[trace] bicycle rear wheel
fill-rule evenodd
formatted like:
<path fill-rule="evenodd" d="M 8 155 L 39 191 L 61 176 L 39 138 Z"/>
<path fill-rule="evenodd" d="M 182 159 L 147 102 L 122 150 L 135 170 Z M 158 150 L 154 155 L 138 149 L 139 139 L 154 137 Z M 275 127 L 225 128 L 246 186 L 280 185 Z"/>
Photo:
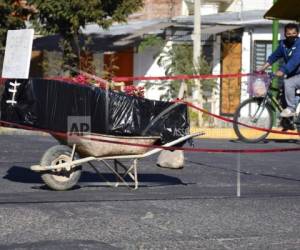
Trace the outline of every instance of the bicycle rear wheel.
<path fill-rule="evenodd" d="M 235 123 L 233 125 L 234 130 L 238 138 L 242 141 L 250 143 L 255 143 L 259 142 L 263 140 L 268 136 L 269 132 L 267 131 L 261 131 L 250 127 L 263 128 L 261 129 L 271 130 L 273 122 L 272 111 L 271 107 L 267 104 L 263 104 L 263 98 L 250 98 L 241 103 L 237 109 L 234 115 L 234 119 Z M 237 124 L 240 123 L 247 125 L 248 127 Z"/>

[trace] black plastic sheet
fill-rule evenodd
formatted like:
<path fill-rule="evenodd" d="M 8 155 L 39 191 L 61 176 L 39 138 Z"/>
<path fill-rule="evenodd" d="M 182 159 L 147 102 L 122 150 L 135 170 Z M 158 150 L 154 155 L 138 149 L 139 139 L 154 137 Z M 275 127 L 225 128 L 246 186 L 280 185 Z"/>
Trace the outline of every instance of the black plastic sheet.
<path fill-rule="evenodd" d="M 0 105 L 1 105 L 1 100 L 2 100 L 3 92 L 4 92 L 4 85 L 1 84 L 1 82 L 0 82 Z M 0 107 L 2 107 L 0 106 Z M 0 112 L 1 112 L 1 111 Z"/>
<path fill-rule="evenodd" d="M 185 135 L 189 132 L 189 124 L 186 105 L 159 101 L 154 101 L 138 97 L 130 96 L 123 93 L 111 91 L 106 91 L 97 87 L 75 84 L 54 80 L 37 79 L 21 80 L 15 80 L 11 79 L 6 81 L 1 103 L 1 120 L 42 129 L 52 130 L 58 132 L 68 132 L 68 117 L 76 116 L 81 117 L 90 117 L 90 132 L 110 135 L 133 136 L 160 136 L 163 144 Z M 14 82 L 22 83 L 20 86 L 12 87 Z M 9 89 L 16 89 L 15 97 Z M 9 102 L 14 100 L 16 103 Z"/>

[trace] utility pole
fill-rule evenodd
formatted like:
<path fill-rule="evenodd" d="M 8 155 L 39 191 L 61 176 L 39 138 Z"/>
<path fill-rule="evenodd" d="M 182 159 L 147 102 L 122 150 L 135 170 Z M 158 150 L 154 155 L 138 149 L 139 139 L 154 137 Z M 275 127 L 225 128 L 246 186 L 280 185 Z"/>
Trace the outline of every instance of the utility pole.
<path fill-rule="evenodd" d="M 200 67 L 201 47 L 201 0 L 194 0 L 194 23 L 193 44 L 193 58 L 194 66 L 196 70 L 196 72 L 200 73 Z M 198 90 L 197 93 L 198 93 L 196 97 L 198 103 L 200 107 L 203 107 L 202 96 L 201 82 L 200 79 L 195 79 L 195 84 Z M 202 121 L 202 117 L 201 113 L 199 113 L 198 120 L 199 125 L 201 125 Z"/>
<path fill-rule="evenodd" d="M 279 42 L 278 41 L 279 25 L 279 21 L 278 20 L 274 20 L 272 26 L 272 51 L 274 52 L 278 46 Z M 274 73 L 279 70 L 279 66 L 278 62 L 277 62 L 272 65 L 272 72 Z M 274 80 L 273 78 L 271 85 L 274 89 L 278 88 L 278 80 L 276 77 Z M 273 112 L 273 126 L 277 125 L 276 124 L 276 112 Z M 274 96 L 278 95 L 278 93 L 277 91 L 273 91 L 272 93 Z M 275 4 L 277 1 L 278 0 L 273 0 L 273 4 Z"/>
<path fill-rule="evenodd" d="M 194 25 L 193 44 L 193 57 L 195 66 L 199 66 L 199 61 L 201 54 L 201 0 L 194 0 Z"/>
<path fill-rule="evenodd" d="M 274 20 L 272 26 L 273 39 L 272 44 L 272 51 L 274 52 L 278 46 L 278 40 L 279 26 L 279 22 L 278 20 Z M 276 63 L 272 65 L 272 71 L 275 73 L 277 71 L 279 67 L 278 63 Z M 273 4 L 275 4 L 277 1 L 278 0 L 273 0 Z M 277 86 L 272 86 L 275 87 Z"/>

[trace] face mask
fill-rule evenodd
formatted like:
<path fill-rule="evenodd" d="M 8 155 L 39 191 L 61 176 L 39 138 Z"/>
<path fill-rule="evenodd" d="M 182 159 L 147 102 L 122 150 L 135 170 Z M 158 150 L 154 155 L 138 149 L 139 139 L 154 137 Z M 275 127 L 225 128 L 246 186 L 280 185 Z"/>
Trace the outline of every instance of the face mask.
<path fill-rule="evenodd" d="M 286 45 L 288 46 L 292 46 L 295 42 L 297 40 L 298 36 L 288 36 L 290 37 L 286 37 Z"/>

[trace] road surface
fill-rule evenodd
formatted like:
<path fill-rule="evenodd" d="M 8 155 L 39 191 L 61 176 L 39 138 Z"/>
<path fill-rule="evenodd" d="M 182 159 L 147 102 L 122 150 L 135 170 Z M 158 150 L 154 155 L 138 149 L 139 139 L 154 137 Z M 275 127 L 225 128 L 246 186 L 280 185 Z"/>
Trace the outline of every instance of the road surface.
<path fill-rule="evenodd" d="M 157 156 L 148 158 L 140 162 L 140 188 L 135 191 L 129 190 L 125 187 L 108 188 L 89 167 L 85 167 L 79 185 L 70 191 L 62 192 L 50 191 L 43 183 L 39 175 L 30 171 L 29 166 L 38 163 L 45 150 L 58 143 L 50 137 L 22 135 L 0 135 L 0 156 L 0 249 L 173 249 L 300 249 L 300 183 L 299 152 L 248 155 L 228 154 L 186 153 L 186 161 L 185 168 L 181 170 L 162 169 L 155 166 Z M 296 141 L 272 141 L 260 144 L 247 144 L 225 140 L 195 140 L 195 146 L 206 148 L 227 148 L 227 149 L 300 147 Z M 240 168 L 241 188 L 241 197 L 237 197 L 237 172 Z M 111 175 L 103 169 L 106 178 L 112 179 Z"/>

